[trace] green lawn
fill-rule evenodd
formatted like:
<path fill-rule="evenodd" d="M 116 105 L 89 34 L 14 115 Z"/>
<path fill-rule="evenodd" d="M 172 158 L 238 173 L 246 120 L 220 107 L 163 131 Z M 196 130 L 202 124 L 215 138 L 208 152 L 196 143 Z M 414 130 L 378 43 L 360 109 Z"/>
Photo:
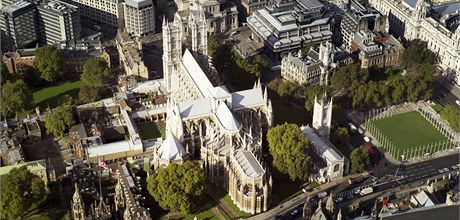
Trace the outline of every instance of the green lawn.
<path fill-rule="evenodd" d="M 419 146 L 447 140 L 447 138 L 445 137 L 423 117 L 420 113 L 416 111 L 411 111 L 413 112 L 402 113 L 389 118 L 382 119 L 371 122 L 377 126 L 384 135 L 394 144 L 397 149 L 401 149 L 400 152 L 401 154 L 404 150 L 413 148 Z"/>
<path fill-rule="evenodd" d="M 66 95 L 78 100 L 78 96 L 80 88 L 82 85 L 82 81 L 81 80 L 77 81 L 69 81 L 58 85 L 52 86 L 38 90 L 33 92 L 33 103 L 35 107 L 39 107 L 43 109 L 48 107 L 53 108 L 59 105 L 62 100 Z"/>
<path fill-rule="evenodd" d="M 152 122 L 147 122 L 149 123 L 138 124 L 138 128 L 142 139 L 150 139 L 162 137 L 165 137 L 165 127 L 163 124 Z"/>

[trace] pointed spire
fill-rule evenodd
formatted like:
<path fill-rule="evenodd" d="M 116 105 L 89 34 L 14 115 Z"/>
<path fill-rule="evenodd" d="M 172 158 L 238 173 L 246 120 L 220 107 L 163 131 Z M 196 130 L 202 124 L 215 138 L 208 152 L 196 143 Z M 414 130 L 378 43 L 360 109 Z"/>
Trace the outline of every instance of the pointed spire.
<path fill-rule="evenodd" d="M 267 88 L 269 86 L 265 86 L 263 96 L 265 104 L 266 102 L 267 104 L 268 99 L 268 95 Z"/>
<path fill-rule="evenodd" d="M 342 218 L 342 211 L 341 210 L 343 209 L 339 209 L 339 211 L 337 215 L 337 220 L 342 220 L 343 216 Z"/>
<path fill-rule="evenodd" d="M 257 81 L 257 87 L 261 87 L 260 76 Z"/>
<path fill-rule="evenodd" d="M 326 210 L 330 212 L 328 213 L 333 213 L 334 211 L 334 204 L 333 197 L 333 193 L 330 193 L 330 195 L 327 200 L 326 205 Z"/>

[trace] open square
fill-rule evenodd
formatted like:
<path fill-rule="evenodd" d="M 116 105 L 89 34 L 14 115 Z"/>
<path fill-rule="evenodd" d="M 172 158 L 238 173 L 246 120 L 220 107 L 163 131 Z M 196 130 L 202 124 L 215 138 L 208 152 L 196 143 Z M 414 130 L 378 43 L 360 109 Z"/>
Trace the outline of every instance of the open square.
<path fill-rule="evenodd" d="M 418 147 L 422 145 L 432 144 L 438 142 L 447 141 L 447 138 L 443 135 L 432 125 L 417 111 L 412 111 L 392 116 L 388 118 L 380 119 L 370 122 L 378 128 L 382 132 L 384 136 L 388 138 L 393 145 L 399 150 L 399 154 L 401 154 L 406 150 Z"/>

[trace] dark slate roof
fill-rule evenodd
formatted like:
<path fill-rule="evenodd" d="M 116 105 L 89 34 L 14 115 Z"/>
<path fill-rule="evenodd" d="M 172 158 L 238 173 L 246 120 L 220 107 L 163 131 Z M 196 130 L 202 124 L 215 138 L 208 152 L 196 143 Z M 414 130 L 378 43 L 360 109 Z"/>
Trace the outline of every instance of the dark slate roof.
<path fill-rule="evenodd" d="M 413 8 L 415 8 L 417 1 L 418 0 L 403 0 L 404 2 Z"/>
<path fill-rule="evenodd" d="M 395 214 L 387 216 L 382 216 L 382 220 L 427 220 L 456 219 L 460 219 L 460 213 L 459 215 L 460 205 L 452 205 L 448 206 L 442 205 L 440 206 L 435 206 L 413 209 L 407 212 Z"/>
<path fill-rule="evenodd" d="M 455 3 L 450 3 L 437 6 L 432 7 L 433 10 L 438 14 L 443 15 L 455 13 L 458 11 L 460 11 L 460 2 L 453 2 Z"/>

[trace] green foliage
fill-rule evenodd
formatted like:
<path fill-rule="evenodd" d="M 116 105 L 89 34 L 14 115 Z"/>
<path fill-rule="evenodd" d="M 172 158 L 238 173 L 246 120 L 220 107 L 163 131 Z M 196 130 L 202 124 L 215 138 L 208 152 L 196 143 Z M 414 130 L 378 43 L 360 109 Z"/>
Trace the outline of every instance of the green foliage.
<path fill-rule="evenodd" d="M 104 59 L 97 57 L 93 57 L 95 58 L 88 59 L 85 63 L 83 68 L 83 72 L 81 76 L 82 81 L 84 86 L 80 90 L 79 96 L 80 102 L 84 103 L 93 102 L 101 98 L 102 94 L 106 91 L 107 85 L 110 78 L 110 72 L 107 64 Z"/>
<path fill-rule="evenodd" d="M 321 98 L 320 97 L 325 93 L 330 93 L 329 88 L 330 87 L 326 86 L 322 85 L 324 86 L 312 86 L 305 89 L 304 94 L 305 99 L 306 97 L 305 105 L 304 105 L 306 110 L 309 111 L 313 110 L 314 105 L 314 101 L 315 97 Z"/>
<path fill-rule="evenodd" d="M 419 65 L 414 65 L 407 76 L 398 75 L 394 76 L 387 80 L 377 81 L 368 81 L 358 80 L 352 81 L 351 85 L 348 90 L 348 94 L 352 101 L 352 107 L 364 107 L 368 106 L 373 107 L 381 107 L 393 104 L 398 104 L 406 101 L 413 102 L 421 100 L 426 100 L 432 97 L 432 93 L 433 91 L 432 86 L 434 78 L 435 66 L 430 64 L 423 64 Z"/>
<path fill-rule="evenodd" d="M 27 86 L 22 80 L 18 80 L 14 82 L 8 81 L 2 86 L 1 108 L 1 112 L 4 117 L 8 117 L 14 114 L 18 114 L 23 112 L 31 107 L 32 95 Z"/>
<path fill-rule="evenodd" d="M 63 107 L 61 106 L 60 106 L 56 108 L 51 112 L 47 113 L 45 119 L 45 125 L 47 133 L 50 134 L 54 135 L 56 137 L 62 137 L 66 129 L 67 129 L 74 124 L 73 117 L 71 113 Z"/>
<path fill-rule="evenodd" d="M 404 51 L 401 56 L 401 64 L 409 68 L 410 68 L 415 64 L 435 64 L 437 58 L 435 53 L 428 49 L 427 47 L 427 43 L 418 39 L 416 39 L 409 42 L 409 46 Z"/>
<path fill-rule="evenodd" d="M 2 85 L 8 80 L 10 80 L 10 76 L 11 77 L 7 67 L 6 68 L 6 64 L 2 61 L 0 61 L 0 75 L 1 79 L 0 77 L 1 85 Z"/>
<path fill-rule="evenodd" d="M 340 67 L 334 74 L 331 79 L 331 85 L 334 90 L 339 91 L 343 90 L 347 91 L 347 88 L 354 82 L 361 82 L 363 83 L 367 81 L 369 77 L 369 72 L 365 69 L 360 69 L 359 65 L 357 64 L 348 64 L 348 65 Z"/>
<path fill-rule="evenodd" d="M 208 54 L 210 57 L 214 57 L 217 50 L 220 44 L 216 35 L 209 35 L 207 39 L 208 39 L 208 44 L 207 46 L 208 50 Z"/>
<path fill-rule="evenodd" d="M 88 59 L 85 63 L 83 68 L 83 72 L 81 76 L 81 79 L 84 84 L 85 85 L 94 88 L 104 88 L 106 85 L 109 79 L 109 69 L 107 64 L 104 59 L 97 57 L 93 57 L 95 58 Z"/>
<path fill-rule="evenodd" d="M 460 116 L 459 107 L 451 104 L 447 104 L 440 113 L 441 118 L 449 123 L 450 127 L 455 131 L 460 131 Z"/>
<path fill-rule="evenodd" d="M 200 167 L 198 163 L 190 161 L 187 161 L 181 165 L 175 164 L 169 164 L 167 168 L 162 168 L 148 178 L 148 190 L 155 200 L 159 203 L 160 207 L 166 210 L 179 211 L 186 213 L 194 212 L 205 195 L 205 191 L 206 181 L 204 172 Z"/>
<path fill-rule="evenodd" d="M 355 148 L 351 153 L 350 157 L 351 163 L 351 172 L 353 173 L 357 173 L 362 172 L 367 168 L 370 166 L 371 162 L 370 156 L 366 149 L 363 147 L 358 147 L 360 148 Z"/>
<path fill-rule="evenodd" d="M 79 91 L 79 101 L 82 103 L 89 103 L 94 102 L 100 99 L 102 92 L 103 94 L 103 90 L 102 88 L 86 86 L 85 84 Z"/>
<path fill-rule="evenodd" d="M 63 63 L 64 61 L 62 51 L 53 45 L 45 45 L 45 46 L 38 48 L 35 53 L 35 64 L 41 78 L 49 82 L 55 81 L 62 73 Z"/>
<path fill-rule="evenodd" d="M 46 193 L 45 184 L 41 178 L 31 173 L 27 168 L 27 166 L 23 166 L 19 168 L 13 168 L 8 174 L 1 177 L 0 182 L 1 191 L 0 198 L 0 219 L 23 219 L 27 217 L 27 212 L 34 203 L 37 204 L 42 201 Z"/>
<path fill-rule="evenodd" d="M 267 136 L 269 145 L 269 150 L 273 158 L 273 166 L 279 171 L 283 173 L 288 174 L 291 180 L 299 179 L 305 181 L 308 179 L 309 175 L 310 158 L 306 154 L 305 150 L 310 144 L 297 125 L 285 123 L 270 129 Z"/>
<path fill-rule="evenodd" d="M 299 97 L 300 89 L 302 89 L 300 85 L 294 82 L 287 81 L 280 78 L 277 78 L 273 80 L 268 84 L 268 88 L 269 88 L 274 91 L 280 96 L 284 98 L 291 98 L 291 99 Z"/>
<path fill-rule="evenodd" d="M 450 188 L 449 183 L 449 179 L 443 179 L 441 180 L 436 183 L 435 184 L 434 190 L 437 191 L 442 191 L 447 192 Z"/>

